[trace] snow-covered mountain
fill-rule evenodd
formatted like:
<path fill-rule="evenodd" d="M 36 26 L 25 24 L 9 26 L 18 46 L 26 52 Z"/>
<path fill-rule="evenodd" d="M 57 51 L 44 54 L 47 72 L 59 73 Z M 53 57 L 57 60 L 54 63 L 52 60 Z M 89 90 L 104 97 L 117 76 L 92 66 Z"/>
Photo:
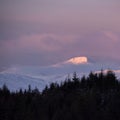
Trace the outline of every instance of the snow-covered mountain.
<path fill-rule="evenodd" d="M 34 89 L 36 86 L 39 90 L 43 90 L 45 86 L 51 83 L 51 82 L 55 82 L 60 83 L 60 82 L 65 80 L 65 79 L 68 75 L 72 76 L 73 72 L 77 72 L 78 76 L 87 75 L 88 75 L 90 71 L 97 72 L 95 71 L 99 71 L 102 69 L 107 70 L 105 69 L 110 69 L 114 70 L 114 71 L 119 78 L 120 76 L 120 67 L 117 65 L 109 63 L 101 63 L 88 61 L 88 58 L 86 57 L 75 57 L 54 65 L 42 67 L 38 66 L 39 67 L 33 66 L 13 66 L 5 70 L 0 73 L 0 87 L 2 87 L 4 83 L 5 84 L 7 85 L 9 89 L 13 91 L 18 90 L 21 88 L 23 89 L 27 89 L 29 84 Z"/>
<path fill-rule="evenodd" d="M 44 86 L 47 84 L 46 81 L 42 80 L 43 79 L 34 78 L 30 76 L 18 74 L 8 73 L 0 73 L 0 86 L 1 88 L 4 84 L 7 85 L 10 90 L 13 91 L 19 90 L 20 88 L 25 89 L 27 89 L 30 84 L 31 86 L 31 88 L 34 89 L 36 87 L 40 90 L 44 89 Z"/>
<path fill-rule="evenodd" d="M 88 63 L 88 61 L 87 57 L 75 57 L 73 58 L 72 58 L 64 62 L 64 63 L 68 64 L 67 63 L 79 65 L 77 64 L 83 64 Z"/>

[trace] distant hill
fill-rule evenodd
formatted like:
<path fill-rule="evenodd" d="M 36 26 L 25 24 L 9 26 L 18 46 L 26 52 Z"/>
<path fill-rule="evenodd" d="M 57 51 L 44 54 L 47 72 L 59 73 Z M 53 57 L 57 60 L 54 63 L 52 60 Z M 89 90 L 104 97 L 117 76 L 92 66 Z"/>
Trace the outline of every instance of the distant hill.
<path fill-rule="evenodd" d="M 37 66 L 13 66 L 1 72 L 0 73 L 0 87 L 1 87 L 5 84 L 7 85 L 10 90 L 19 90 L 20 88 L 24 89 L 28 87 L 29 83 L 33 89 L 34 88 L 36 87 L 40 90 L 43 90 L 45 86 L 53 82 L 61 83 L 61 81 L 64 81 L 68 75 L 71 76 L 72 76 L 73 72 L 77 72 L 77 74 L 81 77 L 84 75 L 88 75 L 90 71 L 97 72 L 98 72 L 102 69 L 106 71 L 108 69 L 112 69 L 116 74 L 118 78 L 120 77 L 120 73 L 119 66 L 115 64 L 105 63 L 100 63 L 96 61 L 88 60 L 88 58 L 84 56 L 82 57 L 78 56 L 80 57 L 74 57 L 64 61 L 58 63 L 53 65 L 43 67 Z"/>

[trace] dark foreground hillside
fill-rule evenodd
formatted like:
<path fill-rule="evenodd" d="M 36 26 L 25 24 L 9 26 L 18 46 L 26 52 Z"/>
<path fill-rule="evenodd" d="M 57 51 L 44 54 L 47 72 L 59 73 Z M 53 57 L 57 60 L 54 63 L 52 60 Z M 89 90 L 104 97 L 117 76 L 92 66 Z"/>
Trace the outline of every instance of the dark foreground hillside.
<path fill-rule="evenodd" d="M 88 77 L 82 77 L 81 79 L 77 77 L 76 73 L 73 74 L 73 79 L 67 78 L 65 82 L 60 85 L 53 83 L 48 87 L 44 88 L 43 92 L 39 92 L 37 88 L 33 90 L 31 90 L 30 85 L 28 89 L 28 90 L 23 91 L 21 90 L 17 92 L 13 93 L 10 92 L 5 85 L 4 85 L 2 89 L 0 89 L 0 120 L 120 120 L 120 84 L 112 71 L 108 71 L 108 73 L 107 74 L 103 74 L 102 70 L 101 73 L 97 74 L 90 73 Z"/>

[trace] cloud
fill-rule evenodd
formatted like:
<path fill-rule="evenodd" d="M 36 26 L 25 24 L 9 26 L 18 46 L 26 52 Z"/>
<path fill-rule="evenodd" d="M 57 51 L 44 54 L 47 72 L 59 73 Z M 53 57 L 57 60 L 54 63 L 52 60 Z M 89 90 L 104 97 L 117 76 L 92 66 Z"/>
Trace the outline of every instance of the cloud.
<path fill-rule="evenodd" d="M 119 40 L 120 36 L 116 33 L 117 39 L 118 37 L 117 41 L 115 41 L 113 35 L 114 36 L 113 32 L 103 32 L 99 31 L 101 32 L 95 32 L 87 34 L 73 34 L 75 35 L 65 34 L 45 33 L 28 34 L 21 36 L 16 39 L 2 40 L 0 42 L 0 55 L 3 59 L 1 64 L 7 64 L 13 64 L 32 65 L 43 65 L 52 64 L 63 61 L 66 59 L 73 57 L 80 56 L 85 56 L 89 57 L 94 56 L 101 58 L 99 59 L 106 58 L 115 58 L 120 59 L 118 55 L 119 45 L 120 41 Z"/>
<path fill-rule="evenodd" d="M 5 0 L 0 2 L 0 9 L 1 7 L 0 16 L 1 16 L 0 21 L 0 58 L 1 58 L 0 62 L 0 66 L 3 64 L 32 64 L 41 65 L 50 64 L 56 62 L 64 61 L 66 59 L 77 56 L 96 56 L 100 58 L 104 58 L 105 57 L 109 60 L 108 58 L 114 58 L 120 60 L 119 54 L 120 48 L 119 49 L 120 41 L 120 17 L 119 13 L 120 9 L 120 2 L 117 0 L 108 0 L 104 1 L 86 0 L 87 1 L 81 0 L 64 0 L 60 1 L 50 0 L 52 1 L 46 0 L 23 0 L 19 1 L 13 0 Z"/>
<path fill-rule="evenodd" d="M 42 51 L 51 52 L 56 51 L 62 49 L 62 47 L 68 44 L 68 45 L 74 43 L 75 41 L 75 36 L 71 36 L 67 35 L 69 36 L 66 35 L 62 36 L 54 34 L 36 34 L 32 35 L 24 36 L 21 37 L 17 40 L 11 40 L 3 43 L 5 43 L 5 46 L 3 46 L 14 51 L 15 50 L 29 50 L 33 51 L 32 50 L 36 52 Z"/>
<path fill-rule="evenodd" d="M 109 39 L 114 41 L 115 42 L 119 40 L 118 36 L 116 36 L 118 35 L 110 31 L 105 31 L 103 32 L 105 36 L 109 38 Z"/>

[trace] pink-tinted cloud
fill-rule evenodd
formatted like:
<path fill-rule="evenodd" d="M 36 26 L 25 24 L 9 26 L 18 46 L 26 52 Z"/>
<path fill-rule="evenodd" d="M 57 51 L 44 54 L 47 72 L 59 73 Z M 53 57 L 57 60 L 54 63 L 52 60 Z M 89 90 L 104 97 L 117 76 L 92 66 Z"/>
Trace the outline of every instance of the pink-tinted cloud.
<path fill-rule="evenodd" d="M 119 49 L 120 39 L 120 2 L 117 0 L 107 0 L 103 1 L 89 0 L 63 0 L 59 1 L 53 0 L 22 0 L 18 1 L 14 0 L 5 0 L 0 2 L 0 9 L 1 7 L 0 14 L 0 29 L 0 55 L 3 60 L 0 64 L 6 63 L 13 64 L 17 63 L 22 64 L 44 64 L 54 62 L 58 62 L 62 59 L 66 59 L 75 56 L 85 55 L 88 56 L 96 56 L 100 58 L 106 57 L 107 58 L 115 58 L 120 59 L 119 55 L 120 47 Z"/>
<path fill-rule="evenodd" d="M 71 57 L 78 56 L 89 56 L 87 57 L 94 56 L 101 58 L 99 59 L 108 58 L 113 58 L 120 59 L 120 57 L 118 57 L 118 53 L 120 41 L 119 42 L 120 37 L 116 32 L 116 34 L 112 32 L 98 32 L 90 34 L 68 35 L 50 34 L 44 33 L 46 34 L 35 34 L 22 36 L 20 37 L 16 40 L 12 40 L 0 41 L 1 45 L 0 50 L 0 55 L 4 56 L 3 59 L 7 59 L 9 64 L 28 64 L 33 65 L 31 64 L 41 65 L 50 64 L 60 62 Z M 117 35 L 117 41 L 115 41 L 116 39 L 115 35 L 116 37 Z"/>
<path fill-rule="evenodd" d="M 65 46 L 72 44 L 76 41 L 76 36 L 69 35 L 65 35 L 61 36 L 62 35 L 48 34 L 34 34 L 36 35 L 23 36 L 21 37 L 17 40 L 8 40 L 3 42 L 3 41 L 0 43 L 4 42 L 3 43 L 2 50 L 3 48 L 5 52 L 7 49 L 7 51 L 12 53 L 12 52 L 14 53 L 19 51 L 23 52 L 23 53 L 28 51 L 29 52 L 36 52 L 38 53 L 42 51 L 45 52 L 52 52 L 61 50 Z"/>
<path fill-rule="evenodd" d="M 118 35 L 110 31 L 105 31 L 103 32 L 105 36 L 109 38 L 111 40 L 115 42 L 117 42 L 119 39 Z"/>

